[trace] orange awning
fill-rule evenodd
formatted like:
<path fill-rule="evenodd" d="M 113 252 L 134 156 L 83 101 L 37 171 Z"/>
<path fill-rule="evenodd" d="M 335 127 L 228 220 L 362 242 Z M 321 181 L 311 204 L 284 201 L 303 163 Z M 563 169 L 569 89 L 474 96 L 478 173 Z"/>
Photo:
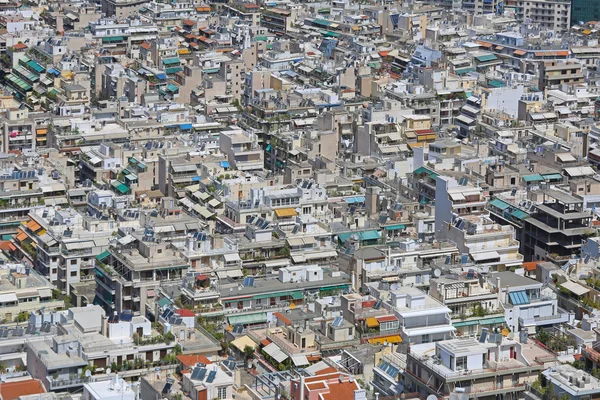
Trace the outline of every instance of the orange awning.
<path fill-rule="evenodd" d="M 392 344 L 401 343 L 402 341 L 400 335 L 391 335 L 389 336 L 379 337 L 371 339 L 368 340 L 369 343 L 374 344 L 392 343 Z"/>
<path fill-rule="evenodd" d="M 491 48 L 492 46 L 492 44 L 490 43 L 480 41 L 476 42 L 481 46 L 487 48 Z"/>
<path fill-rule="evenodd" d="M 535 271 L 537 266 L 537 262 L 533 261 L 535 262 L 524 262 L 523 265 L 524 269 L 528 271 Z"/>
<path fill-rule="evenodd" d="M 372 328 L 379 326 L 379 323 L 377 319 L 372 317 L 368 317 L 366 320 L 366 323 L 367 327 Z"/>
<path fill-rule="evenodd" d="M 522 50 L 515 50 L 513 53 L 513 55 L 518 56 L 522 56 L 526 54 L 526 51 Z"/>
<path fill-rule="evenodd" d="M 41 228 L 41 227 L 36 221 L 32 220 L 25 225 L 32 231 L 35 232 Z"/>
<path fill-rule="evenodd" d="M 16 237 L 16 241 L 17 239 L 20 243 L 29 237 L 25 233 L 21 231 Z"/>
<path fill-rule="evenodd" d="M 36 132 L 39 135 L 43 135 L 47 134 L 47 129 L 45 128 L 39 128 L 41 129 L 37 129 Z"/>
<path fill-rule="evenodd" d="M 9 243 L 8 248 L 12 251 L 16 251 L 17 249 L 17 248 L 13 243 Z"/>

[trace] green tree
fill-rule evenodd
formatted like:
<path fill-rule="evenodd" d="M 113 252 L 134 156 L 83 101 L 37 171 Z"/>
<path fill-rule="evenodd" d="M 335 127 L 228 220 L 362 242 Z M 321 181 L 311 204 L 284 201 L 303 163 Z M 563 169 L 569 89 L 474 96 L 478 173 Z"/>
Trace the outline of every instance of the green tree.
<path fill-rule="evenodd" d="M 552 383 L 548 383 L 546 386 L 546 389 L 543 395 L 542 396 L 542 400 L 556 400 L 557 397 L 555 395 L 553 385 Z"/>
<path fill-rule="evenodd" d="M 30 313 L 27 311 L 22 311 L 16 316 L 15 321 L 15 322 L 19 323 L 28 321 L 29 319 Z"/>
<path fill-rule="evenodd" d="M 253 358 L 255 352 L 255 348 L 249 345 L 246 345 L 243 350 L 244 355 L 246 360 L 249 360 Z"/>

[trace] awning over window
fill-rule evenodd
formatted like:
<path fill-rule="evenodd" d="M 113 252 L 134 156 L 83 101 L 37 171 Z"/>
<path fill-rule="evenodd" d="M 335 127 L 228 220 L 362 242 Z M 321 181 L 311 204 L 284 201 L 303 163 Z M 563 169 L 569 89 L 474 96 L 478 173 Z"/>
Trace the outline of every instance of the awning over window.
<path fill-rule="evenodd" d="M 266 313 L 262 312 L 262 313 L 251 314 L 247 315 L 235 316 L 229 316 L 228 318 L 229 324 L 234 325 L 240 324 L 243 325 L 249 325 L 262 323 L 267 322 L 267 317 Z"/>
<path fill-rule="evenodd" d="M 585 294 L 589 292 L 590 290 L 582 286 L 577 283 L 571 281 L 567 281 L 563 283 L 562 282 L 561 286 L 566 289 L 578 296 L 584 295 Z"/>
<path fill-rule="evenodd" d="M 96 260 L 101 261 L 105 259 L 110 256 L 110 252 L 107 250 L 103 251 L 103 252 L 96 256 Z"/>
<path fill-rule="evenodd" d="M 385 229 L 385 230 L 390 231 L 402 230 L 405 229 L 405 225 L 401 224 L 397 224 L 395 225 L 386 226 Z"/>
<path fill-rule="evenodd" d="M 0 303 L 9 303 L 18 302 L 18 299 L 15 293 L 8 293 L 6 294 L 0 294 Z"/>
<path fill-rule="evenodd" d="M 402 341 L 400 335 L 392 335 L 388 336 L 380 337 L 369 339 L 368 342 L 372 344 L 385 344 L 383 343 L 394 344 L 401 343 Z"/>
<path fill-rule="evenodd" d="M 299 367 L 309 365 L 309 362 L 306 356 L 302 354 L 296 354 L 292 356 L 292 361 L 295 366 Z"/>
<path fill-rule="evenodd" d="M 283 352 L 277 344 L 273 343 L 272 343 L 267 346 L 263 348 L 263 351 L 273 358 L 276 362 L 281 363 L 286 360 L 289 356 Z"/>
<path fill-rule="evenodd" d="M 278 218 L 287 217 L 292 217 L 297 215 L 297 213 L 294 208 L 286 208 L 282 209 L 278 209 L 274 211 L 276 215 Z"/>
<path fill-rule="evenodd" d="M 370 317 L 369 317 L 366 319 L 366 323 L 367 327 L 371 328 L 378 327 L 379 325 L 379 323 L 376 318 Z"/>
<path fill-rule="evenodd" d="M 225 262 L 233 262 L 240 261 L 241 259 L 238 253 L 233 253 L 229 254 L 225 254 L 223 255 Z"/>
<path fill-rule="evenodd" d="M 475 253 L 471 255 L 474 261 L 479 262 L 481 262 L 491 260 L 496 260 L 500 258 L 499 252 L 495 251 L 491 251 L 489 252 Z"/>

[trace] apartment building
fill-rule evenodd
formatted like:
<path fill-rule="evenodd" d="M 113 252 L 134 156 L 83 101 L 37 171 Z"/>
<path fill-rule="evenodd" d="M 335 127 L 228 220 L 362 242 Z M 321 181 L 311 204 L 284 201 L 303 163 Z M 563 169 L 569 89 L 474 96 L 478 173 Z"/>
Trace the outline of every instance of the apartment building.
<path fill-rule="evenodd" d="M 162 282 L 169 281 L 181 284 L 189 265 L 172 246 L 171 242 L 184 242 L 188 234 L 193 235 L 203 231 L 203 226 L 198 220 L 180 212 L 178 207 L 163 204 L 158 210 L 139 214 L 141 229 L 134 230 L 120 239 L 114 247 L 96 257 L 95 263 L 96 283 L 96 298 L 107 312 L 130 310 L 136 315 L 146 316 L 154 312 L 151 300 L 158 297 L 158 290 Z"/>
<path fill-rule="evenodd" d="M 549 1 L 535 0 L 531 1 L 519 0 L 516 2 L 517 20 L 522 23 L 530 23 L 535 24 L 542 29 L 549 29 L 556 32 L 563 32 L 568 31 L 571 25 L 571 1 L 565 0 L 555 0 Z"/>
<path fill-rule="evenodd" d="M 429 294 L 450 308 L 453 325 L 461 336 L 478 336 L 484 327 L 490 329 L 504 325 L 504 314 L 499 296 L 483 276 L 477 276 L 475 272 L 470 272 L 465 274 L 453 274 L 431 279 Z"/>
<path fill-rule="evenodd" d="M 373 296 L 381 300 L 383 307 L 393 312 L 398 320 L 402 342 L 415 344 L 449 339 L 456 330 L 452 325 L 451 312 L 449 308 L 421 290 L 413 287 L 402 287 L 392 290 L 381 289 L 378 284 L 366 285 Z"/>
<path fill-rule="evenodd" d="M 456 222 L 456 218 L 469 215 L 474 216 L 487 213 L 485 206 L 487 202 L 482 188 L 469 185 L 468 178 L 462 178 L 458 181 L 450 177 L 439 175 L 435 177 L 435 230 L 438 240 L 444 238 L 448 238 L 448 226 Z"/>
<path fill-rule="evenodd" d="M 407 356 L 407 367 L 404 373 L 406 390 L 415 391 L 424 397 L 431 395 L 448 399 L 455 390 L 477 398 L 495 398 L 499 395 L 521 397 L 526 388 L 526 384 L 534 382 L 537 378 L 539 373 L 545 369 L 544 360 L 555 360 L 553 354 L 532 343 L 524 343 L 485 331 L 480 335 L 479 340 L 472 338 L 457 339 L 413 345 Z"/>
<path fill-rule="evenodd" d="M 102 0 L 101 4 L 102 12 L 105 16 L 109 17 L 113 16 L 120 20 L 125 19 L 130 16 L 137 15 L 139 9 L 143 7 L 145 1 L 135 0 Z"/>
<path fill-rule="evenodd" d="M 587 236 L 593 232 L 590 227 L 592 217 L 589 212 L 584 211 L 582 200 L 564 192 L 552 189 L 540 192 L 540 204 L 535 205 L 534 212 L 525 221 L 523 230 L 522 253 L 527 261 L 536 261 L 546 259 L 560 262 L 565 261 L 579 254 L 582 242 Z"/>
<path fill-rule="evenodd" d="M 539 66 L 539 81 L 538 85 L 540 90 L 549 89 L 556 89 L 561 87 L 561 85 L 566 84 L 570 85 L 582 83 L 584 82 L 584 76 L 582 70 L 581 64 L 575 62 L 563 61 L 542 61 Z M 539 4 L 547 4 L 546 2 L 540 1 Z"/>
<path fill-rule="evenodd" d="M 256 135 L 238 128 L 236 129 L 222 131 L 220 135 L 220 148 L 223 153 L 227 155 L 227 159 L 233 168 L 243 171 L 248 171 L 262 169 L 264 165 L 264 151 L 259 147 Z"/>
<path fill-rule="evenodd" d="M 535 333 L 537 328 L 567 322 L 573 320 L 574 316 L 558 306 L 556 296 L 547 291 L 542 290 L 543 284 L 530 278 L 518 275 L 512 272 L 498 272 L 490 275 L 489 283 L 498 294 L 501 305 L 505 312 L 505 324 L 514 332 L 519 332 L 524 329 L 531 333 Z"/>
<path fill-rule="evenodd" d="M 489 266 L 496 270 L 508 269 L 514 267 L 519 267 L 524 261 L 523 255 L 519 254 L 519 243 L 516 237 L 516 229 L 510 225 L 502 225 L 495 223 L 486 215 L 462 215 L 450 223 L 445 223 L 446 227 L 441 227 L 445 232 L 448 239 L 456 244 L 459 251 L 463 254 L 468 254 L 475 264 L 484 264 Z"/>

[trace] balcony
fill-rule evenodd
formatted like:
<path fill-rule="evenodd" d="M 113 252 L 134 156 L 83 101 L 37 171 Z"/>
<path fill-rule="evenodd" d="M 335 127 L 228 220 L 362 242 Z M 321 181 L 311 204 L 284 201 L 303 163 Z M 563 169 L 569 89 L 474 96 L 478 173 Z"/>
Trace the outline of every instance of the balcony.
<path fill-rule="evenodd" d="M 568 322 L 569 320 L 569 313 L 559 308 L 558 313 L 553 315 L 547 316 L 541 316 L 530 318 L 519 318 L 519 322 L 520 326 L 524 327 L 539 326 L 551 325 Z"/>

